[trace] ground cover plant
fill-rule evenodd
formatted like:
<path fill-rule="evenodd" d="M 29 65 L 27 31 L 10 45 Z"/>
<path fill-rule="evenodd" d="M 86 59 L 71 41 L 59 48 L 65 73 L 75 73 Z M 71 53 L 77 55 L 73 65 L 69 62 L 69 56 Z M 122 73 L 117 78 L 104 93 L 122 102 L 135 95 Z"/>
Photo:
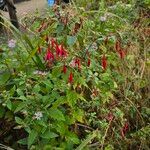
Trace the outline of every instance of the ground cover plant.
<path fill-rule="evenodd" d="M 21 21 L 21 25 L 25 32 L 20 32 L 11 26 L 9 22 L 5 21 L 4 25 L 8 27 L 12 34 L 7 43 L 4 43 L 0 45 L 0 120 L 0 138 L 1 148 L 7 149 L 6 145 L 14 149 L 18 149 L 71 150 L 89 150 L 102 149 L 106 150 L 121 149 L 125 150 L 128 149 L 143 149 L 148 150 L 150 145 L 149 140 L 150 131 L 149 118 L 150 113 L 149 102 L 149 40 L 149 1 L 137 2 L 139 1 L 106 1 L 92 1 L 89 3 L 83 0 L 77 0 L 70 5 L 55 5 L 51 8 L 43 15 L 37 12 L 33 15 L 26 15 Z"/>

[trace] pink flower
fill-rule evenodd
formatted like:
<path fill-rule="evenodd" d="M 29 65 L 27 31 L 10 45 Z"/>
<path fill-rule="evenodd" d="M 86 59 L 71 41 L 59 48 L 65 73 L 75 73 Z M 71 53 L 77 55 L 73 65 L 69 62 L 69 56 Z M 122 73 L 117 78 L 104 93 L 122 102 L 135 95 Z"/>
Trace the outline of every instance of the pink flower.
<path fill-rule="evenodd" d="M 48 46 L 47 52 L 45 56 L 45 61 L 53 61 L 54 60 L 54 56 L 49 47 Z"/>

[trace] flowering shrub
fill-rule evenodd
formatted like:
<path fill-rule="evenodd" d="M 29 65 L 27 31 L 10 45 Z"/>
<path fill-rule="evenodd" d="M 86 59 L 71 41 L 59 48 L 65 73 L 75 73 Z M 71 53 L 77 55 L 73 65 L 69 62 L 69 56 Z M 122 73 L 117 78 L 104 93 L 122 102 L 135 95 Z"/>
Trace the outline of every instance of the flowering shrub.
<path fill-rule="evenodd" d="M 120 16 L 112 13 L 112 8 L 108 7 L 101 2 L 98 10 L 94 11 L 84 10 L 84 8 L 72 6 L 56 6 L 48 10 L 47 14 L 43 17 L 37 15 L 29 17 L 25 17 L 22 24 L 29 34 L 15 33 L 17 39 L 9 41 L 7 47 L 4 43 L 1 48 L 5 51 L 1 56 L 0 89 L 0 110 L 1 114 L 0 118 L 5 118 L 6 125 L 12 122 L 10 129 L 17 133 L 21 133 L 19 138 L 16 133 L 16 139 L 11 146 L 15 147 L 17 142 L 19 148 L 34 149 L 88 149 L 139 149 L 139 146 L 147 150 L 148 144 L 147 138 L 149 134 L 149 125 L 148 121 L 149 109 L 147 106 L 148 102 L 148 98 L 147 94 L 142 94 L 142 90 L 148 90 L 147 69 L 146 56 L 147 52 L 143 45 L 147 43 L 147 37 L 143 35 L 145 39 L 144 44 L 140 39 L 140 34 L 134 30 L 130 21 L 123 11 L 119 8 Z M 134 11 L 134 6 L 130 5 L 129 10 Z M 6 141 L 12 140 L 12 134 Z M 6 143 L 4 138 L 2 143 Z M 142 48 L 142 52 L 138 49 Z"/>

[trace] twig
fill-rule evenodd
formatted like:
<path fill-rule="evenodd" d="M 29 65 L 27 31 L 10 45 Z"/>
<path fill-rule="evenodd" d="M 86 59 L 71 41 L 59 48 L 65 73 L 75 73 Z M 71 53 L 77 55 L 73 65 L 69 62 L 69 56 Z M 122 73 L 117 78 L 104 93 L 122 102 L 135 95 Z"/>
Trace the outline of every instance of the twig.
<path fill-rule="evenodd" d="M 88 126 L 83 124 L 77 123 L 76 125 L 89 129 L 93 131 L 94 129 Z"/>

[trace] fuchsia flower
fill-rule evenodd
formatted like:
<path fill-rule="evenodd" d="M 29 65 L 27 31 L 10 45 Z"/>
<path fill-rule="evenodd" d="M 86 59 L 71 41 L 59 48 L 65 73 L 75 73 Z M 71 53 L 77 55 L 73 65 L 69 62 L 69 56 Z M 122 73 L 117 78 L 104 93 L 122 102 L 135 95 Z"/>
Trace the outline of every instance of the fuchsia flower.
<path fill-rule="evenodd" d="M 76 68 L 77 66 L 79 71 L 81 68 L 81 63 L 79 58 L 76 58 L 74 61 Z"/>
<path fill-rule="evenodd" d="M 56 43 L 56 55 L 60 57 L 66 57 L 67 55 L 67 53 L 63 46 L 64 45 L 57 45 Z"/>
<path fill-rule="evenodd" d="M 87 66 L 90 67 L 91 63 L 91 59 L 89 57 L 88 59 Z"/>
<path fill-rule="evenodd" d="M 50 47 L 48 47 L 47 52 L 45 56 L 45 61 L 53 61 L 54 60 L 54 56 L 50 49 Z"/>
<path fill-rule="evenodd" d="M 125 56 L 125 52 L 121 47 L 121 43 L 118 41 L 116 41 L 115 46 L 115 48 L 119 55 L 122 60 Z"/>
<path fill-rule="evenodd" d="M 69 75 L 68 82 L 71 84 L 73 81 L 73 73 L 71 71 Z"/>
<path fill-rule="evenodd" d="M 57 44 L 56 40 L 52 38 L 51 41 L 52 48 L 54 49 Z"/>
<path fill-rule="evenodd" d="M 67 71 L 67 66 L 64 64 L 62 71 L 65 75 Z"/>
<path fill-rule="evenodd" d="M 125 56 L 125 53 L 123 49 L 120 49 L 120 51 L 118 51 L 120 57 L 122 60 Z"/>
<path fill-rule="evenodd" d="M 103 54 L 102 59 L 101 61 L 103 70 L 106 70 L 107 68 L 107 59 L 105 55 L 104 56 Z"/>

